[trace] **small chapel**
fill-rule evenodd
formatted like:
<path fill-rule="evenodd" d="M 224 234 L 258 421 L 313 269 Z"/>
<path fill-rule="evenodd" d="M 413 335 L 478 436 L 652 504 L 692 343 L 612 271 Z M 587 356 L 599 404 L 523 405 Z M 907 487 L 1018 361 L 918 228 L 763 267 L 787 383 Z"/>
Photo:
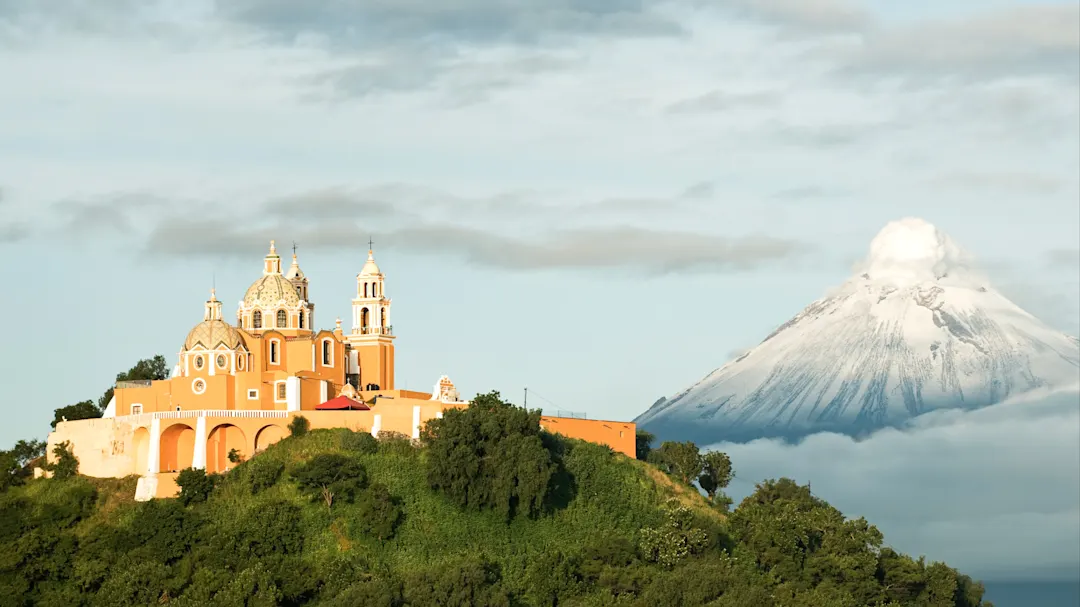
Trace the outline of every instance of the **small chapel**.
<path fill-rule="evenodd" d="M 60 422 L 48 438 L 50 454 L 54 445 L 68 440 L 80 462 L 80 473 L 100 477 L 140 476 L 136 498 L 141 500 L 176 495 L 175 475 L 188 467 L 221 473 L 285 437 L 292 417 L 303 415 L 313 429 L 344 427 L 374 435 L 392 431 L 418 440 L 423 423 L 442 416 L 445 409 L 469 406 L 447 376 L 439 377 L 430 393 L 401 390 L 395 386 L 395 340 L 385 276 L 376 262 L 370 242 L 366 259 L 356 277 L 348 332 L 337 317 L 333 329 L 318 329 L 308 278 L 300 268 L 295 249 L 287 272 L 272 240 L 260 274 L 247 289 L 237 308 L 235 325 L 225 321 L 215 288 L 205 302 L 202 319 L 188 332 L 168 380 L 118 382 L 102 418 Z M 544 416 L 541 423 L 545 430 L 600 443 L 633 457 L 635 453 L 634 423 Z"/>

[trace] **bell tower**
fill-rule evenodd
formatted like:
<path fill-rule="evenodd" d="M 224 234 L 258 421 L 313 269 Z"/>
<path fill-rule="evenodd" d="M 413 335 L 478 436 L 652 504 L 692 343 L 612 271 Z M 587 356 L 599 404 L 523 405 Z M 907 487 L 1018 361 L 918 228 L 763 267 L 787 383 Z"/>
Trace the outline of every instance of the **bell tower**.
<path fill-rule="evenodd" d="M 390 320 L 391 300 L 385 296 L 385 277 L 374 260 L 373 243 L 369 240 L 368 258 L 356 279 L 356 293 L 352 303 L 352 329 L 346 336 L 346 342 L 349 348 L 349 365 L 347 381 L 359 390 L 394 390 L 394 337 Z"/>

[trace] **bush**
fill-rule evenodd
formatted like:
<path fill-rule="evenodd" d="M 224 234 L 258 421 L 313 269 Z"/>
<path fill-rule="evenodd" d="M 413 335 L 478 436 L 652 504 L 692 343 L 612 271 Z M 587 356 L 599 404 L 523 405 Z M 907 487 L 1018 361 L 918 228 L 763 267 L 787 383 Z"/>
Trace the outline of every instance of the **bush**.
<path fill-rule="evenodd" d="M 355 518 L 349 527 L 356 533 L 372 537 L 381 540 L 386 540 L 392 537 L 403 515 L 399 500 L 391 496 L 387 488 L 381 484 L 375 484 L 355 497 Z"/>
<path fill-rule="evenodd" d="M 357 432 L 349 430 L 343 430 L 340 439 L 340 445 L 342 449 L 364 454 L 373 454 L 377 452 L 379 448 L 379 441 L 369 433 L 361 431 Z"/>
<path fill-rule="evenodd" d="M 302 492 L 308 494 L 316 501 L 322 500 L 329 510 L 336 498 L 352 501 L 358 492 L 367 486 L 367 472 L 359 461 L 339 454 L 325 453 L 314 457 L 294 470 L 292 474 Z"/>
<path fill-rule="evenodd" d="M 423 606 L 436 605 L 447 607 L 507 607 L 511 604 L 509 595 L 502 586 L 499 565 L 473 557 L 427 568 L 414 573 L 405 580 L 405 597 L 409 605 Z"/>
<path fill-rule="evenodd" d="M 690 509 L 680 505 L 673 498 L 668 505 L 668 524 L 658 528 L 643 528 L 640 533 L 639 548 L 646 560 L 657 563 L 666 568 L 672 568 L 685 558 L 702 551 L 708 543 L 708 535 L 701 529 L 693 527 L 693 513 Z"/>
<path fill-rule="evenodd" d="M 252 494 L 256 494 L 273 486 L 278 482 L 285 468 L 284 464 L 277 460 L 264 457 L 253 457 L 243 467 L 243 482 Z"/>
<path fill-rule="evenodd" d="M 378 440 L 378 447 L 380 452 L 388 454 L 401 455 L 410 455 L 415 452 L 415 448 L 410 437 L 402 433 L 393 431 L 385 431 L 379 433 Z"/>
<path fill-rule="evenodd" d="M 423 430 L 422 439 L 428 448 L 428 481 L 431 488 L 441 491 L 462 507 L 479 510 L 495 510 L 509 520 L 516 514 L 537 515 L 542 511 L 556 470 L 551 454 L 540 439 L 539 411 L 528 411 L 503 401 L 497 391 L 475 398 L 468 408 L 446 410 L 444 417 L 428 421 Z"/>
<path fill-rule="evenodd" d="M 79 461 L 72 452 L 70 442 L 66 441 L 55 445 L 53 452 L 56 458 L 56 462 L 49 465 L 48 468 L 53 472 L 53 478 L 62 480 L 74 477 L 78 474 Z"/>
<path fill-rule="evenodd" d="M 288 427 L 291 436 L 296 437 L 304 436 L 310 430 L 310 423 L 308 419 L 300 415 L 295 415 L 288 425 Z"/>
<path fill-rule="evenodd" d="M 182 488 L 178 497 L 181 503 L 185 506 L 197 503 L 205 502 L 220 480 L 220 474 L 206 474 L 205 470 L 201 469 L 188 468 L 180 471 L 175 482 Z"/>

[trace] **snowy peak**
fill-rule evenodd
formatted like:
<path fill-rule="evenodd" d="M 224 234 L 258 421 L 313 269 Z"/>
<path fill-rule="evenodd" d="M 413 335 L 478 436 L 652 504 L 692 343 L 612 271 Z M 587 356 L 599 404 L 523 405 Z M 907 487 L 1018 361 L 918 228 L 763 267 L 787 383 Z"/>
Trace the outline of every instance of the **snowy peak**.
<path fill-rule="evenodd" d="M 870 252 L 856 275 L 773 331 L 760 344 L 669 399 L 661 399 L 637 419 L 639 425 L 663 438 L 709 442 L 775 436 L 795 438 L 823 430 L 859 435 L 880 427 L 901 425 L 912 417 L 935 409 L 983 407 L 1031 389 L 1074 384 L 1080 374 L 1080 350 L 1076 339 L 1051 329 L 994 290 L 972 268 L 969 256 L 945 234 L 922 219 L 905 219 L 888 224 L 871 243 Z"/>

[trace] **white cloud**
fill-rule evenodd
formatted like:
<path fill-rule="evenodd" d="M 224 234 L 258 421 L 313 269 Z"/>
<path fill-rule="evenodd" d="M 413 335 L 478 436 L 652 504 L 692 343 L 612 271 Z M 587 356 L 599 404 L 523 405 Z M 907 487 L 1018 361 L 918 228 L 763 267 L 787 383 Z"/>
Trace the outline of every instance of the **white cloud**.
<path fill-rule="evenodd" d="M 942 561 L 981 579 L 1025 579 L 1075 577 L 1080 567 L 1080 391 L 1075 387 L 1052 394 L 1035 394 L 980 410 L 933 413 L 918 417 L 907 431 L 885 430 L 859 442 L 837 434 L 817 434 L 794 446 L 765 440 L 740 445 L 722 444 L 711 447 L 729 453 L 739 479 L 729 487 L 737 501 L 754 489 L 750 481 L 784 477 L 811 484 L 812 491 L 851 517 L 864 516 L 883 531 L 887 543 L 906 553 Z"/>

